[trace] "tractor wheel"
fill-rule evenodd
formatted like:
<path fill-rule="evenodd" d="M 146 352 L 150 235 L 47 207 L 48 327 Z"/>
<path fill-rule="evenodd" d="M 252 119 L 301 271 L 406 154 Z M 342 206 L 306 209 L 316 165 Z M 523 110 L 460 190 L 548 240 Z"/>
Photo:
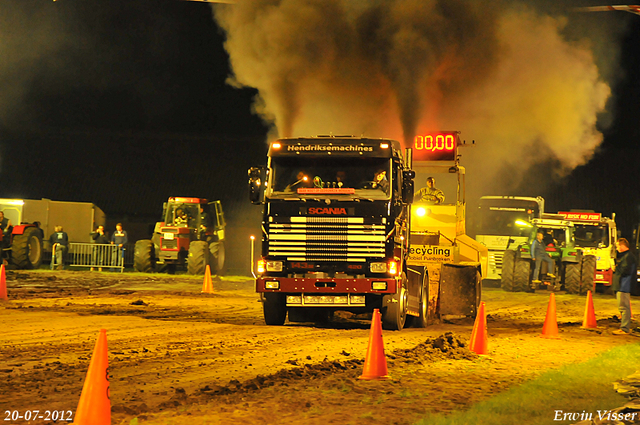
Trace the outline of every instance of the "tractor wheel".
<path fill-rule="evenodd" d="M 529 291 L 531 282 L 531 261 L 524 259 L 517 259 L 515 263 L 514 280 L 514 291 Z"/>
<path fill-rule="evenodd" d="M 188 268 L 188 273 L 194 275 L 204 275 L 206 267 L 209 263 L 209 258 L 210 256 L 208 244 L 204 241 L 193 241 L 190 243 L 187 262 Z"/>
<path fill-rule="evenodd" d="M 223 275 L 225 271 L 225 248 L 224 241 L 220 241 L 216 242 L 211 242 L 209 246 L 210 256 L 210 265 L 212 274 Z"/>
<path fill-rule="evenodd" d="M 155 248 L 154 244 L 151 240 L 148 239 L 144 240 L 139 240 L 135 243 L 134 252 L 134 269 L 139 272 L 146 273 L 150 273 L 155 271 Z"/>
<path fill-rule="evenodd" d="M 516 251 L 512 250 L 506 250 L 503 257 L 501 277 L 501 286 L 503 290 L 511 292 L 515 290 L 514 283 L 514 272 L 516 257 Z"/>
<path fill-rule="evenodd" d="M 408 304 L 407 278 L 405 273 L 403 273 L 400 286 L 398 289 L 396 294 L 387 295 L 383 296 L 382 321 L 382 328 L 389 330 L 402 330 L 406 321 Z"/>
<path fill-rule="evenodd" d="M 275 293 L 265 293 L 263 303 L 263 313 L 266 325 L 276 325 L 280 326 L 284 324 L 287 313 L 285 298 L 285 294 Z"/>
<path fill-rule="evenodd" d="M 578 294 L 581 292 L 580 283 L 580 277 L 581 263 L 565 263 L 564 283 L 565 289 L 568 293 L 573 294 Z"/>
<path fill-rule="evenodd" d="M 40 265 L 42 261 L 43 249 L 42 237 L 40 229 L 33 227 L 27 227 L 22 235 L 15 235 L 13 238 L 11 260 L 13 265 L 20 269 L 37 269 Z"/>
<path fill-rule="evenodd" d="M 581 294 L 585 294 L 591 290 L 593 295 L 595 292 L 595 275 L 597 263 L 597 258 L 593 255 L 587 255 L 582 258 L 581 277 L 582 284 L 581 287 L 582 289 Z"/>

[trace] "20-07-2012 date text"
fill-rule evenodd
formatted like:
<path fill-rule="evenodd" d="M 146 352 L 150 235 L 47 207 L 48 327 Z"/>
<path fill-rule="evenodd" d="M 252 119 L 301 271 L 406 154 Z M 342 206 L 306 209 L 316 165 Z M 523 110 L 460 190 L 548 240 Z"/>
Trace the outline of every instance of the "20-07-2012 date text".
<path fill-rule="evenodd" d="M 70 410 L 43 410 L 45 411 L 37 410 L 26 410 L 22 412 L 18 410 L 4 410 L 4 421 L 9 422 L 15 422 L 19 420 L 30 421 L 42 420 L 45 421 L 64 421 L 71 422 L 73 419 L 73 412 Z"/>

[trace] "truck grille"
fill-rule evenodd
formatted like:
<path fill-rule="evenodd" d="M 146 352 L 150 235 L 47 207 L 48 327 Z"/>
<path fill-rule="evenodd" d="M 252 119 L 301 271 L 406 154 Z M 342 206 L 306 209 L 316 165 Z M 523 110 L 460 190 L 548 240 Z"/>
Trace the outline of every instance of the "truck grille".
<path fill-rule="evenodd" d="M 364 262 L 368 259 L 375 258 L 381 258 L 385 256 L 385 226 L 381 224 L 365 224 L 364 218 L 352 217 L 345 218 L 325 217 L 293 217 L 289 218 L 278 218 L 276 222 L 270 222 L 267 229 L 269 252 L 269 256 L 284 257 L 290 261 L 335 261 Z"/>

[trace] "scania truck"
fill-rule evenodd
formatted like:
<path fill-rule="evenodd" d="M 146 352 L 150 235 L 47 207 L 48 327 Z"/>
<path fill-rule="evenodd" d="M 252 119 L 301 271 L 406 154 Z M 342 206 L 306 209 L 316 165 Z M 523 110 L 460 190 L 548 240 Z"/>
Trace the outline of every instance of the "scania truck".
<path fill-rule="evenodd" d="M 317 321 L 328 318 L 336 309 L 360 314 L 380 309 L 384 328 L 402 330 L 408 316 L 418 316 L 423 309 L 419 307 L 421 288 L 411 288 L 410 284 L 422 285 L 422 281 L 407 280 L 407 261 L 409 253 L 409 207 L 413 199 L 413 172 L 408 165 L 400 143 L 395 140 L 336 136 L 320 136 L 305 138 L 284 138 L 273 142 L 269 145 L 267 166 L 249 168 L 250 202 L 263 205 L 261 256 L 257 265 L 256 291 L 261 295 L 265 322 L 269 325 L 282 325 L 288 316 L 290 322 Z"/>

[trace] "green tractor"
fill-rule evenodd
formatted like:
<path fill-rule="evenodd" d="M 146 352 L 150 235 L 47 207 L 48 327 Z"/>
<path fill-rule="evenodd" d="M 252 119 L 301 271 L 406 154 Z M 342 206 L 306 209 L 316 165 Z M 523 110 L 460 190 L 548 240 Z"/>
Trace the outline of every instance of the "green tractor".
<path fill-rule="evenodd" d="M 586 294 L 588 290 L 595 291 L 596 256 L 590 255 L 584 255 L 583 250 L 575 247 L 574 224 L 565 220 L 553 218 L 532 219 L 532 230 L 528 241 L 504 253 L 501 283 L 502 288 L 507 291 L 523 291 L 532 292 L 544 286 L 554 290 L 559 290 L 563 289 L 572 294 Z M 550 257 L 555 261 L 556 267 L 555 277 L 548 276 L 546 263 L 542 263 L 539 278 L 541 283 L 533 282 L 532 277 L 535 265 L 531 255 L 531 247 L 536 235 L 540 230 L 544 235 L 543 242 Z"/>

